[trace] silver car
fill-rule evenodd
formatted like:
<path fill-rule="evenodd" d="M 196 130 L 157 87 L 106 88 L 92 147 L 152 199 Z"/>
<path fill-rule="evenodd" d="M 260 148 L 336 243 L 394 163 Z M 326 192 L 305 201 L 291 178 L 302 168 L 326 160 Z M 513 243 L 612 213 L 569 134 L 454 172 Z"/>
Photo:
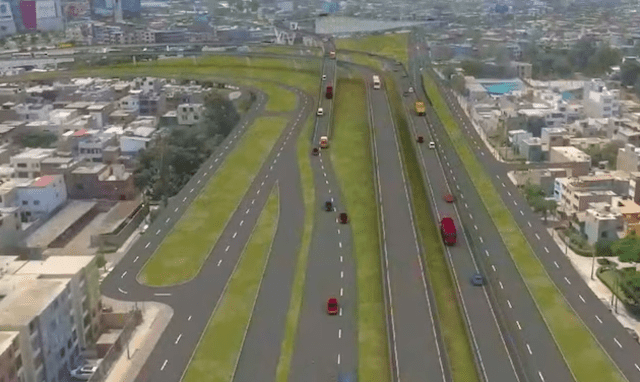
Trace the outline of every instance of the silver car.
<path fill-rule="evenodd" d="M 93 374 L 97 371 L 98 366 L 96 365 L 84 365 L 72 370 L 71 371 L 70 373 L 73 378 L 80 380 L 86 381 L 90 379 Z"/>

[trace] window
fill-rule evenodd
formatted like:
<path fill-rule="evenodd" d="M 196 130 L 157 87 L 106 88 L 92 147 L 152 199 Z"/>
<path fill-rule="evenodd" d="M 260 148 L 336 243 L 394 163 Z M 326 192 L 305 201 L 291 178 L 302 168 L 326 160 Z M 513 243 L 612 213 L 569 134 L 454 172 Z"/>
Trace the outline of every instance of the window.
<path fill-rule="evenodd" d="M 24 200 L 22 201 L 22 205 L 28 205 L 28 201 Z"/>
<path fill-rule="evenodd" d="M 17 166 L 19 168 L 26 168 L 27 166 L 27 164 L 25 163 L 18 163 Z"/>
<path fill-rule="evenodd" d="M 32 203 L 37 206 L 38 205 L 40 204 L 40 201 L 38 200 L 36 200 Z"/>
<path fill-rule="evenodd" d="M 60 348 L 60 358 L 63 358 L 65 356 L 66 350 L 64 346 Z"/>

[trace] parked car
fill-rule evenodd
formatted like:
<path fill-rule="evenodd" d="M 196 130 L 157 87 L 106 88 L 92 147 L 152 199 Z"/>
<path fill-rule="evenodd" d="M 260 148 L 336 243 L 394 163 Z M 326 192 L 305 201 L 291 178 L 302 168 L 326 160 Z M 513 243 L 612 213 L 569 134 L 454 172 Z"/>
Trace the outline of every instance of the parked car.
<path fill-rule="evenodd" d="M 344 213 L 340 213 L 339 218 L 340 223 L 343 224 L 347 224 L 348 222 L 348 217 L 347 213 L 346 213 L 342 212 Z"/>
<path fill-rule="evenodd" d="M 333 206 L 331 201 L 326 201 L 325 204 L 325 210 L 328 211 L 333 211 Z"/>
<path fill-rule="evenodd" d="M 422 136 L 418 136 L 417 138 L 417 142 L 419 143 L 423 143 L 424 141 L 424 137 Z"/>
<path fill-rule="evenodd" d="M 338 314 L 339 309 L 338 305 L 338 301 L 336 297 L 332 297 L 328 299 L 327 304 L 327 313 L 330 315 L 334 315 Z"/>
<path fill-rule="evenodd" d="M 477 286 L 484 286 L 486 283 L 485 277 L 478 273 L 477 273 L 472 276 L 471 281 L 472 285 Z"/>
<path fill-rule="evenodd" d="M 90 379 L 93 374 L 97 371 L 98 366 L 96 365 L 84 365 L 72 370 L 71 371 L 70 373 L 72 377 L 76 379 L 85 381 Z"/>

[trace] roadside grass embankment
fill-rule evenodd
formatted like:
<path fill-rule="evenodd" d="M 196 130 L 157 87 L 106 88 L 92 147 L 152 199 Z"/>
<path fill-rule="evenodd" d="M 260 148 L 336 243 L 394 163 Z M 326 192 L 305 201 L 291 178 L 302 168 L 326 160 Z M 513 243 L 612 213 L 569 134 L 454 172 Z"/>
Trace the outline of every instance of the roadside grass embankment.
<path fill-rule="evenodd" d="M 465 136 L 455 121 L 436 84 L 429 75 L 425 75 L 422 80 L 428 96 L 451 141 L 456 142 L 454 146 L 513 259 L 549 329 L 575 378 L 579 382 L 621 382 L 626 380 L 611 359 L 567 302 L 544 268 L 540 260 L 533 251 L 513 217 L 503 202 L 484 169 L 475 156 Z"/>
<path fill-rule="evenodd" d="M 425 260 L 427 277 L 436 300 L 436 307 L 439 319 L 437 325 L 445 344 L 447 357 L 454 382 L 468 382 L 479 381 L 473 353 L 462 313 L 459 304 L 451 303 L 457 299 L 456 287 L 448 264 L 440 235 L 433 216 L 429 202 L 430 198 L 425 185 L 424 173 L 419 161 L 413 142 L 413 135 L 410 130 L 401 98 L 397 91 L 396 82 L 389 76 L 385 76 L 384 81 L 400 143 L 402 158 L 407 179 L 409 184 L 414 218 L 417 226 L 419 240 L 423 251 L 422 255 Z"/>
<path fill-rule="evenodd" d="M 341 90 L 336 93 L 335 110 L 335 121 L 330 155 L 344 199 L 344 203 L 349 214 L 353 237 L 353 253 L 356 263 L 357 292 L 358 368 L 358 381 L 390 381 L 385 308 L 381 284 L 382 276 L 379 247 L 377 205 L 374 189 L 373 168 L 373 160 L 370 145 L 370 131 L 368 126 L 365 83 L 360 79 L 347 79 L 339 78 L 336 87 Z"/>
<path fill-rule="evenodd" d="M 227 382 L 231 380 L 237 364 L 263 275 L 270 255 L 271 247 L 278 226 L 279 210 L 279 204 L 278 185 L 272 188 L 270 195 L 239 260 L 219 302 L 220 306 L 216 307 L 190 361 L 182 381 L 187 382 Z"/>
<path fill-rule="evenodd" d="M 336 39 L 336 48 L 340 54 L 339 50 L 342 49 L 371 53 L 391 58 L 406 64 L 408 60 L 407 48 L 408 44 L 409 33 L 396 33 L 395 34 L 368 36 L 358 38 Z"/>
<path fill-rule="evenodd" d="M 187 281 L 195 277 L 208 257 L 230 218 L 249 188 L 253 179 L 265 161 L 287 124 L 287 119 L 280 117 L 261 117 L 256 119 L 252 125 L 248 127 L 237 147 L 233 150 L 202 191 L 190 205 L 187 210 L 142 269 L 138 277 L 140 282 L 153 286 L 173 285 Z"/>
<path fill-rule="evenodd" d="M 312 146 L 310 139 L 313 129 L 315 120 L 310 113 L 305 127 L 298 139 L 297 146 L 297 157 L 301 180 L 305 213 L 303 234 L 298 256 L 288 311 L 287 312 L 284 337 L 281 344 L 280 355 L 276 372 L 276 382 L 287 382 L 291 365 L 305 288 L 306 282 L 306 273 L 315 212 L 315 189 L 311 164 L 310 154 Z"/>

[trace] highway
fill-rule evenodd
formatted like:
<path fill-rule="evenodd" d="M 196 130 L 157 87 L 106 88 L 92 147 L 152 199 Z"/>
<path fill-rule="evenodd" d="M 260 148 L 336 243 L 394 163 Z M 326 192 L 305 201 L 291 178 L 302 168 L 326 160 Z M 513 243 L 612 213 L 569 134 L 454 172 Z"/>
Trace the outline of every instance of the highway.
<path fill-rule="evenodd" d="M 313 108 L 311 98 L 292 88 L 288 88 L 297 94 L 298 106 L 283 133 L 233 215 L 197 277 L 181 285 L 159 288 L 140 285 L 135 278 L 140 270 L 212 175 L 241 138 L 245 129 L 264 108 L 266 96 L 259 91 L 256 103 L 234 130 L 180 192 L 172 198 L 169 204 L 148 229 L 137 241 L 101 285 L 103 294 L 110 297 L 130 301 L 158 301 L 170 305 L 175 313 L 159 341 L 144 365 L 136 381 L 179 381 L 182 377 L 208 322 L 223 293 L 228 280 L 235 268 L 238 260 L 265 203 L 271 189 L 277 181 L 280 185 L 281 201 L 291 201 L 281 203 L 280 222 L 273 248 L 279 252 L 270 258 L 256 307 L 263 313 L 263 300 L 289 286 L 290 282 L 285 285 L 287 274 L 277 275 L 284 282 L 274 281 L 273 268 L 279 269 L 284 261 L 285 271 L 291 258 L 295 258 L 300 238 L 300 230 L 281 230 L 282 224 L 300 225 L 299 210 L 302 206 L 301 200 L 286 194 L 286 187 L 295 187 L 299 180 L 296 157 L 295 138 L 306 118 Z M 280 354 L 260 354 L 268 368 Z M 261 314 L 251 321 L 253 326 L 262 324 Z M 283 299 L 285 315 L 289 295 Z M 247 341 L 253 341 L 254 337 L 247 332 Z M 264 293 L 265 286 L 270 290 Z"/>
<path fill-rule="evenodd" d="M 448 91 L 446 99 L 453 111 L 454 115 L 469 134 L 474 151 L 490 176 L 495 187 L 545 268 L 549 275 L 568 303 L 579 316 L 629 381 L 640 380 L 640 346 L 612 314 L 608 305 L 603 303 L 591 290 L 580 276 L 549 234 L 540 215 L 532 212 L 524 198 L 507 176 L 508 167 L 494 165 L 498 163 L 489 153 L 469 121 Z"/>
<path fill-rule="evenodd" d="M 508 367 L 515 372 L 511 377 L 523 381 L 540 379 L 540 373 L 556 380 L 569 381 L 573 378 L 554 342 L 508 253 L 480 200 L 462 165 L 456 157 L 451 144 L 432 130 L 429 122 L 433 117 L 428 109 L 428 118 L 417 116 L 412 105 L 418 99 L 425 101 L 424 95 L 418 91 L 415 96 L 405 97 L 405 104 L 415 135 L 424 135 L 426 142 L 435 141 L 437 150 L 429 149 L 427 144 L 419 145 L 419 158 L 428 180 L 433 205 L 438 216 L 452 216 L 458 223 L 462 232 L 460 243 L 449 249 L 448 256 L 459 278 L 459 282 L 471 324 L 477 336 L 478 346 L 489 381 L 499 377 L 501 367 Z M 471 274 L 480 271 L 488 280 L 488 285 L 484 288 L 473 287 L 468 281 Z M 418 84 L 419 71 L 411 54 L 410 75 L 401 85 L 406 89 L 409 85 L 409 79 Z M 496 341 L 500 341 L 500 353 L 508 353 L 511 365 L 501 365 L 495 363 Z M 453 204 L 446 203 L 443 197 L 447 192 L 457 196 L 458 201 Z M 482 310 L 477 301 L 484 301 L 485 313 L 479 314 Z M 490 331 L 494 331 L 493 340 L 487 338 Z M 492 316 L 490 328 L 487 320 L 482 318 Z M 482 293 L 474 298 L 473 291 Z"/>
<path fill-rule="evenodd" d="M 384 90 L 373 90 L 372 77 L 374 72 L 362 69 L 360 73 L 364 76 L 367 92 L 370 124 L 373 136 L 373 144 L 382 232 L 384 266 L 383 270 L 386 281 L 386 290 L 389 314 L 392 370 L 395 381 L 446 381 L 450 379 L 443 347 L 438 339 L 431 296 L 428 290 L 423 261 L 418 243 L 395 130 L 394 123 Z"/>
<path fill-rule="evenodd" d="M 608 309 L 592 292 L 557 246 L 548 233 L 540 215 L 533 213 L 518 190 L 509 180 L 506 173 L 514 168 L 509 164 L 505 164 L 496 160 L 482 143 L 477 133 L 449 90 L 441 86 L 441 90 L 460 125 L 468 134 L 477 158 L 483 165 L 503 200 L 555 284 L 569 304 L 580 317 L 598 341 L 612 358 L 629 381 L 640 380 L 640 360 L 638 356 L 639 345 L 613 316 Z M 504 307 L 505 298 L 508 306 L 504 310 L 510 328 L 515 324 L 518 330 L 510 332 L 523 332 L 521 336 L 511 336 L 525 342 L 524 351 L 521 342 L 518 346 L 531 376 L 555 380 L 566 380 L 566 366 L 555 365 L 561 356 L 548 330 L 541 323 L 540 315 L 527 289 L 522 287 L 523 282 L 484 207 L 455 152 L 447 135 L 433 110 L 428 108 L 429 126 L 438 143 L 442 158 L 450 163 L 446 168 L 451 174 L 452 183 L 458 185 L 463 192 L 456 190 L 460 197 L 458 204 L 465 205 L 464 212 L 472 215 L 478 228 L 475 240 L 479 241 L 477 254 L 491 270 L 487 270 L 494 285 L 498 281 L 499 300 Z M 424 67 L 424 52 L 417 52 L 422 54 L 422 62 L 413 61 L 412 75 L 418 76 L 419 66 Z M 534 360 L 541 352 L 543 357 L 540 361 Z M 539 344 L 532 344 L 537 339 Z M 483 241 L 491 245 L 483 245 Z"/>
<path fill-rule="evenodd" d="M 316 212 L 307 268 L 306 283 L 289 380 L 296 381 L 318 382 L 336 379 L 340 376 L 348 376 L 355 382 L 357 373 L 357 334 L 356 311 L 357 303 L 355 261 L 352 255 L 352 233 L 349 224 L 337 224 L 337 215 L 343 211 L 340 192 L 330 158 L 331 143 L 328 148 L 322 149 L 319 156 L 312 156 L 312 165 L 316 194 Z M 331 127 L 333 119 L 333 99 L 329 100 L 325 96 L 326 86 L 331 83 L 334 87 L 334 94 L 340 91 L 336 86 L 336 72 L 337 68 L 335 60 L 324 58 L 323 74 L 327 76 L 320 89 L 318 106 L 324 109 L 324 116 L 317 118 L 312 140 L 314 147 L 318 147 L 320 136 L 331 136 Z M 326 304 L 328 297 L 337 297 L 340 308 L 337 317 L 327 315 Z M 332 201 L 333 211 L 324 211 L 325 201 Z M 325 43 L 325 52 L 334 49 L 332 43 Z"/>

